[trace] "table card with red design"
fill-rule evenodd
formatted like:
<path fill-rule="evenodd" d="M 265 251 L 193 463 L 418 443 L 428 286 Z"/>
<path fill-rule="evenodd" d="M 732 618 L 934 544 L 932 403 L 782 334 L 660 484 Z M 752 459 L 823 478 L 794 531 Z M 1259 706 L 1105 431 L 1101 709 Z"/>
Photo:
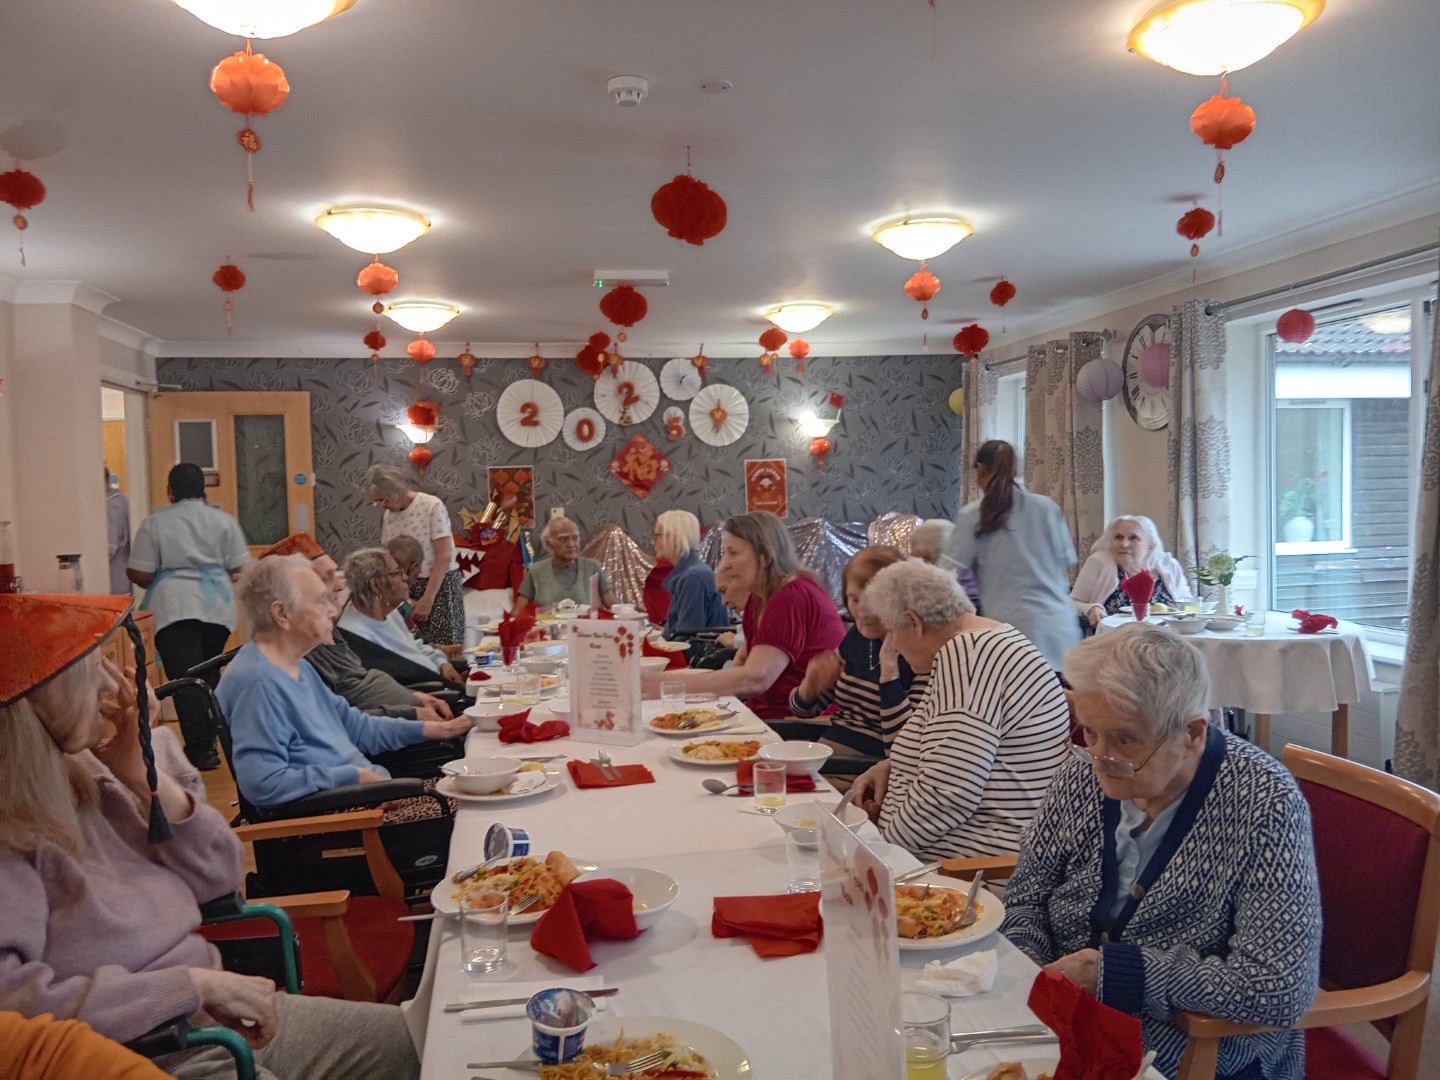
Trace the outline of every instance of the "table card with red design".
<path fill-rule="evenodd" d="M 904 1049 L 900 1034 L 900 978 L 897 921 L 894 909 L 894 890 L 890 869 L 830 812 L 818 812 L 821 845 L 822 915 L 825 926 L 825 957 L 829 992 L 834 1080 L 897 1080 L 904 1075 Z"/>
<path fill-rule="evenodd" d="M 632 622 L 596 619 L 577 619 L 569 624 L 569 670 L 572 737 L 579 740 L 634 745 L 643 739 L 641 720 L 640 653 L 639 627 Z"/>

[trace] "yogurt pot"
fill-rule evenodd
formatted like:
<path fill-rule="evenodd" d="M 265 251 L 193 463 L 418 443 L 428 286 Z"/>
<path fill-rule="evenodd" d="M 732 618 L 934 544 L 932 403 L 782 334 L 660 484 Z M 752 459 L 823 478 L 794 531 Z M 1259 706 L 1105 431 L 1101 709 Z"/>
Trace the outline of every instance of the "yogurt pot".
<path fill-rule="evenodd" d="M 552 988 L 540 992 L 531 997 L 526 1006 L 526 1014 L 532 1025 L 532 1048 L 540 1062 L 550 1064 L 564 1063 L 578 1056 L 583 1048 L 586 1030 L 595 1010 L 594 1000 L 583 991 L 564 988 Z"/>
<path fill-rule="evenodd" d="M 531 850 L 531 841 L 529 832 L 519 827 L 508 827 L 496 822 L 486 833 L 483 851 L 487 862 L 518 858 L 529 854 Z"/>

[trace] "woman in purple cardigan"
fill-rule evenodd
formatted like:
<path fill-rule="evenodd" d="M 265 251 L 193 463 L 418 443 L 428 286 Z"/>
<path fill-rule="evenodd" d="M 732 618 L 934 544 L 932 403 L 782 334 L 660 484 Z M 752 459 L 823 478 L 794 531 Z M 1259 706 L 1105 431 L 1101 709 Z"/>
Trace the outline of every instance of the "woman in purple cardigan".
<path fill-rule="evenodd" d="M 242 848 L 222 816 L 204 801 L 203 785 L 192 768 L 179 778 L 149 769 L 153 758 L 133 686 L 96 648 L 126 612 L 127 598 L 0 595 L 0 654 L 16 661 L 0 674 L 0 911 L 0 1010 L 84 1021 L 100 1033 L 124 1043 L 175 1017 L 235 1028 L 249 1040 L 264 1076 L 285 1080 L 318 1076 L 411 1077 L 419 1067 L 400 1012 L 388 1006 L 277 994 L 271 980 L 222 971 L 212 947 L 197 934 L 201 903 L 236 890 L 242 876 Z M 224 1050 L 210 1048 L 173 1055 L 160 1063 L 171 1075 L 194 1080 L 234 1076 Z"/>

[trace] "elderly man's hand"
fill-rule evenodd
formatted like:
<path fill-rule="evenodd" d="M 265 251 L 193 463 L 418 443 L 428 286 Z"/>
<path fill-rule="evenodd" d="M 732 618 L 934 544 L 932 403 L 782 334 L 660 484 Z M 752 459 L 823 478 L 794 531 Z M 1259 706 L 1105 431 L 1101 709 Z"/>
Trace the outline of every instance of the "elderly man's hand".
<path fill-rule="evenodd" d="M 442 664 L 439 669 L 442 676 L 447 682 L 458 684 L 462 684 L 466 681 L 464 676 L 460 674 L 454 666 L 448 662 Z"/>
<path fill-rule="evenodd" d="M 423 733 L 426 739 L 435 740 L 444 740 L 462 737 L 471 730 L 472 722 L 468 717 L 462 716 L 447 720 L 433 720 L 425 722 L 423 728 Z"/>
<path fill-rule="evenodd" d="M 444 700 L 433 695 L 417 691 L 415 695 L 420 705 L 428 709 L 435 714 L 435 718 L 442 719 L 449 719 L 454 715 L 448 703 Z"/>
<path fill-rule="evenodd" d="M 873 822 L 878 822 L 888 784 L 892 764 L 887 760 L 878 763 L 855 779 L 853 786 L 856 804 L 862 807 Z"/>
<path fill-rule="evenodd" d="M 1087 617 L 1089 624 L 1093 627 L 1097 625 L 1105 616 L 1105 611 L 1103 607 L 1093 606 L 1087 611 Z"/>
<path fill-rule="evenodd" d="M 1093 994 L 1097 992 L 1100 953 L 1097 949 L 1087 948 L 1069 954 L 1046 966 L 1045 970 L 1057 972 L 1085 990 Z"/>

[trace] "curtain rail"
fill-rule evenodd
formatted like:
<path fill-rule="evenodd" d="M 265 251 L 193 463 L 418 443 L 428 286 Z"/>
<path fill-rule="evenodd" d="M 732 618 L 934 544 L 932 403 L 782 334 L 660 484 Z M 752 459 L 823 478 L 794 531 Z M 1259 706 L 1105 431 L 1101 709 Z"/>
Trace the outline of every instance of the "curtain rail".
<path fill-rule="evenodd" d="M 1339 282 L 1346 278 L 1372 270 L 1400 266 L 1440 252 L 1440 243 L 1431 243 L 1402 252 L 1370 260 L 1353 266 L 1257 293 L 1230 301 L 1207 305 L 1206 315 L 1224 314 L 1234 309 L 1246 307 L 1252 304 L 1281 297 L 1313 286 Z"/>

